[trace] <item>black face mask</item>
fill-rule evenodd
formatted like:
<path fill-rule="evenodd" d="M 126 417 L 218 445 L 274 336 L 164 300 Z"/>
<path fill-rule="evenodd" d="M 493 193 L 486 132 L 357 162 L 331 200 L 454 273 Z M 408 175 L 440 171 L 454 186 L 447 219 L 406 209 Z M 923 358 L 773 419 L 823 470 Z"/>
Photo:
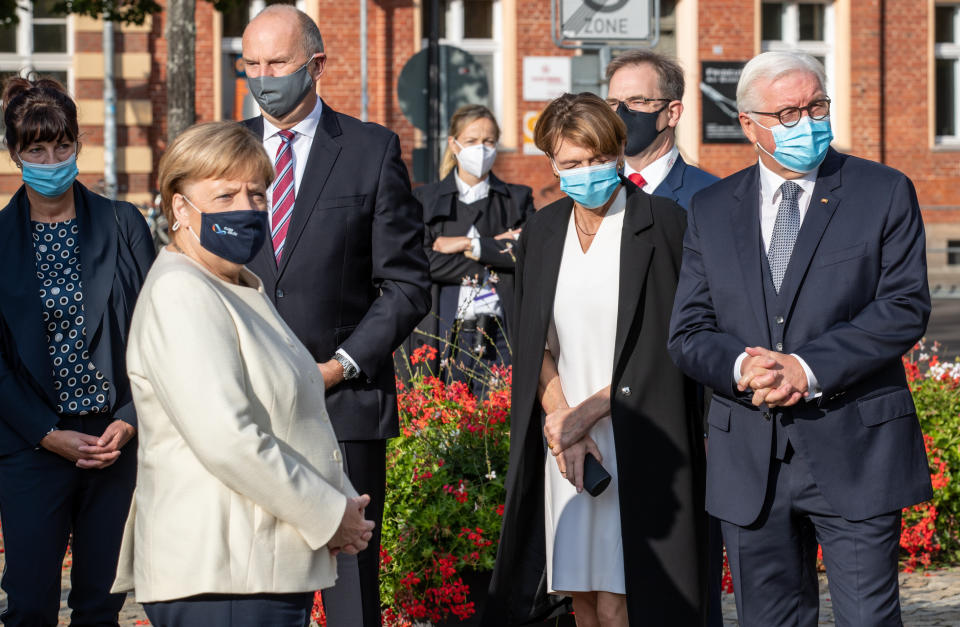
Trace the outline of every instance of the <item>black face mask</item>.
<path fill-rule="evenodd" d="M 635 156 L 650 146 L 660 133 L 666 130 L 667 126 L 660 130 L 656 129 L 658 116 L 668 107 L 669 103 L 665 104 L 662 108 L 654 112 L 644 112 L 632 111 L 621 101 L 616 111 L 627 127 L 627 141 L 625 149 L 626 156 Z"/>

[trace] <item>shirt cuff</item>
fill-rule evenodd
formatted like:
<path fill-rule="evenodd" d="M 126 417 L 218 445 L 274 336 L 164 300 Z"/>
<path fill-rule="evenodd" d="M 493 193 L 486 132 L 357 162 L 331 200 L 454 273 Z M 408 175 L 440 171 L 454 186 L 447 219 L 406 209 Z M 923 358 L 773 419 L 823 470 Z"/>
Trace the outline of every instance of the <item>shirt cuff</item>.
<path fill-rule="evenodd" d="M 812 400 L 822 396 L 822 390 L 816 377 L 808 365 L 803 358 L 796 354 L 790 354 L 798 360 L 806 375 L 808 383 L 808 395 L 805 400 Z"/>
<path fill-rule="evenodd" d="M 479 237 L 471 237 L 471 253 L 474 258 L 479 258 L 481 254 L 481 243 Z"/>
<path fill-rule="evenodd" d="M 747 352 L 742 352 L 738 357 L 735 362 L 733 371 L 734 385 L 738 382 L 742 375 L 741 371 L 741 367 L 743 362 L 748 356 Z"/>
<path fill-rule="evenodd" d="M 358 374 L 362 372 L 356 361 L 345 351 L 341 347 L 334 352 L 338 355 L 342 357 L 351 364 Z"/>

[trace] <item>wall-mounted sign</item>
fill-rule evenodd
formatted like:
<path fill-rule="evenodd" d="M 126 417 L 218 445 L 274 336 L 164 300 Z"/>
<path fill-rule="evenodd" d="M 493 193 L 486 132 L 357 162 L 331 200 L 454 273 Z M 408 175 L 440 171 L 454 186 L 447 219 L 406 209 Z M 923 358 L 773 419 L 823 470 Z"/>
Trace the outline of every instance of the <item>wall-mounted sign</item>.
<path fill-rule="evenodd" d="M 571 90 L 571 64 L 570 57 L 529 56 L 523 58 L 523 101 L 549 101 Z"/>
<path fill-rule="evenodd" d="M 702 97 L 702 143 L 748 143 L 742 131 L 738 118 L 738 112 L 736 104 L 736 90 L 741 72 L 746 62 L 703 62 L 700 89 Z"/>
<path fill-rule="evenodd" d="M 523 154 L 528 155 L 542 155 L 543 153 L 536 146 L 534 142 L 534 129 L 542 111 L 525 111 L 523 117 Z"/>
<path fill-rule="evenodd" d="M 561 0 L 561 33 L 563 38 L 571 40 L 614 42 L 621 40 L 645 40 L 651 38 L 651 18 L 653 11 L 651 0 Z"/>

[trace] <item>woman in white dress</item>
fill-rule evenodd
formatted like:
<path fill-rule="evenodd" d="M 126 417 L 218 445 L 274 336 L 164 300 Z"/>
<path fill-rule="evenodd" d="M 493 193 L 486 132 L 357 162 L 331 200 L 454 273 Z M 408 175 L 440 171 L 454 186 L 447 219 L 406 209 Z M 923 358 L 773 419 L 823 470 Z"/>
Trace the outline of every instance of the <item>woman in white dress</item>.
<path fill-rule="evenodd" d="M 557 596 L 571 598 L 578 626 L 703 625 L 704 583 L 703 449 L 695 386 L 674 366 L 666 352 L 668 324 L 679 270 L 685 212 L 669 199 L 651 197 L 621 176 L 626 128 L 607 103 L 592 94 L 566 95 L 552 102 L 541 115 L 534 133 L 537 146 L 546 153 L 566 197 L 544 208 L 529 220 L 518 243 L 517 316 L 514 322 L 513 417 L 507 503 L 487 625 L 519 623 L 552 614 Z M 584 459 L 591 453 L 612 477 L 609 486 L 596 497 L 584 490 Z"/>

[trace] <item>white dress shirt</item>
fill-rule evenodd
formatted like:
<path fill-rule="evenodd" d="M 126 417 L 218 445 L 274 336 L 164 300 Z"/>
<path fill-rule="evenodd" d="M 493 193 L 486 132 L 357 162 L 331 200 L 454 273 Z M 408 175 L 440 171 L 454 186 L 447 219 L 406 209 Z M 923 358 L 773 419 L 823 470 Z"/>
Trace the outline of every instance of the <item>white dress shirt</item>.
<path fill-rule="evenodd" d="M 639 172 L 646 182 L 642 189 L 645 193 L 652 194 L 666 178 L 679 157 L 679 151 L 675 144 L 670 151 L 645 167 Z M 638 172 L 627 163 L 625 163 L 624 174 L 628 179 L 631 174 Z"/>
<path fill-rule="evenodd" d="M 305 170 L 312 144 L 321 116 L 323 103 L 319 96 L 312 111 L 301 121 L 289 130 L 294 132 L 294 137 L 290 140 L 291 146 L 294 171 L 294 191 L 298 194 Z M 282 140 L 279 134 L 280 129 L 263 117 L 263 146 L 272 162 L 275 162 L 278 149 L 280 148 Z M 359 374 L 360 370 L 355 360 L 341 348 L 335 351 L 345 358 Z M 267 204 L 271 209 L 272 217 L 272 184 L 266 191 Z"/>
<path fill-rule="evenodd" d="M 484 273 L 481 286 L 465 285 L 461 286 L 458 298 L 457 319 L 474 320 L 479 315 L 489 315 L 502 316 L 502 310 L 499 297 L 495 290 L 491 288 L 488 281 L 489 273 Z M 458 190 L 458 199 L 465 204 L 471 204 L 488 197 L 490 188 L 488 176 L 472 187 L 461 179 L 455 169 L 454 177 Z M 471 239 L 471 254 L 477 259 L 481 253 L 480 233 L 472 224 L 466 235 Z"/>
<path fill-rule="evenodd" d="M 323 105 L 322 101 L 318 96 L 314 109 L 301 121 L 289 130 L 295 133 L 294 137 L 291 141 L 294 175 L 295 193 L 299 192 L 301 182 L 303 178 L 313 139 L 320 120 Z M 277 153 L 282 141 L 279 135 L 280 129 L 263 117 L 263 146 L 272 162 L 275 162 Z M 272 207 L 272 185 L 267 191 L 268 206 Z"/>
<path fill-rule="evenodd" d="M 781 188 L 786 179 L 775 173 L 765 166 L 762 160 L 758 160 L 760 187 L 760 218 L 761 234 L 765 252 L 769 248 L 782 194 Z M 809 208 L 818 173 L 818 169 L 805 174 L 801 178 L 791 180 L 800 186 L 801 193 L 798 199 L 801 227 Z M 798 360 L 807 377 L 809 394 L 808 401 L 821 396 L 822 391 L 814 374 L 803 358 L 796 354 L 790 354 Z M 743 361 L 749 355 L 745 352 L 739 356 L 735 362 L 733 373 L 735 381 L 741 377 L 741 366 Z"/>

